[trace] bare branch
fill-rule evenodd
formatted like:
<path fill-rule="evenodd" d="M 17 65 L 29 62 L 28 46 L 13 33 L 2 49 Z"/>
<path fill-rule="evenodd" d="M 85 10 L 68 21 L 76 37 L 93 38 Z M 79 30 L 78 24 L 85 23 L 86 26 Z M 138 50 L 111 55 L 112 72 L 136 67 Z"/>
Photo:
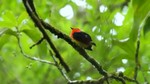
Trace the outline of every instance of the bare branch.
<path fill-rule="evenodd" d="M 139 66 L 138 56 L 140 44 L 140 41 L 138 39 L 137 44 L 137 45 L 135 57 L 135 62 L 136 64 L 134 72 L 134 79 L 136 80 L 139 68 L 140 64 Z"/>
<path fill-rule="evenodd" d="M 41 21 L 43 26 L 52 33 L 58 36 L 58 38 L 60 38 L 64 40 L 70 44 L 76 51 L 88 61 L 98 70 L 98 72 L 104 76 L 105 76 L 109 75 L 107 73 L 102 67 L 99 63 L 100 62 L 98 62 L 87 54 L 85 50 L 72 41 L 69 36 L 65 34 L 53 27 L 49 24 L 45 22 L 42 20 Z"/>
<path fill-rule="evenodd" d="M 31 46 L 30 45 L 30 49 L 31 49 L 36 45 L 40 44 L 44 39 L 45 38 L 41 38 L 39 41 Z"/>
<path fill-rule="evenodd" d="M 35 57 L 28 56 L 27 53 L 26 55 L 22 49 L 20 40 L 19 35 L 17 38 L 19 47 L 21 52 L 22 53 L 24 57 L 28 58 L 28 59 L 37 61 L 48 64 L 56 66 L 56 64 L 52 62 L 45 60 Z"/>
<path fill-rule="evenodd" d="M 126 80 L 130 82 L 135 82 L 133 83 L 139 84 L 139 82 L 133 79 L 126 77 L 128 76 L 123 76 L 124 80 Z"/>
<path fill-rule="evenodd" d="M 35 24 L 39 29 L 43 35 L 45 40 L 48 42 L 54 53 L 54 55 L 52 55 L 53 59 L 55 62 L 57 67 L 61 73 L 68 82 L 70 84 L 88 84 L 86 83 L 91 84 L 99 84 L 99 83 L 103 84 L 104 82 L 104 81 L 108 84 L 109 84 L 108 79 L 114 79 L 121 82 L 122 84 L 126 84 L 125 80 L 129 80 L 129 78 L 127 77 L 122 76 L 120 77 L 121 76 L 116 76 L 112 74 L 108 74 L 102 67 L 100 63 L 99 65 L 99 62 L 98 62 L 93 58 L 87 54 L 85 50 L 72 41 L 69 36 L 58 30 L 49 24 L 45 22 L 41 19 L 38 16 L 35 9 L 33 2 L 33 0 L 23 0 L 24 5 L 29 15 Z M 55 47 L 53 43 L 52 43 L 50 38 L 48 36 L 45 30 L 46 29 L 53 34 L 57 35 L 59 39 L 60 38 L 64 40 L 69 44 L 82 56 L 95 67 L 100 74 L 104 77 L 98 80 L 84 80 L 86 81 L 77 80 L 71 81 L 68 77 L 63 71 L 61 67 L 59 65 L 54 56 L 56 56 L 60 61 L 60 62 L 64 68 L 66 69 L 67 72 L 67 69 L 69 70 L 69 68 L 66 68 L 64 67 L 67 67 L 67 65 L 65 64 L 58 51 Z M 138 63 L 138 53 L 135 54 L 137 55 L 135 55 L 137 59 L 136 63 Z M 132 80 L 129 81 L 134 82 L 138 84 L 139 83 L 135 80 L 130 79 Z M 137 48 L 137 53 L 139 50 L 139 48 Z M 136 79 L 136 76 L 135 77 Z"/>
<path fill-rule="evenodd" d="M 140 39 L 141 31 L 142 27 L 140 27 L 138 31 L 137 42 L 135 56 L 135 62 L 136 66 L 135 64 L 134 77 L 135 81 L 137 79 L 138 71 L 140 67 L 139 59 L 139 55 L 140 43 Z"/>
<path fill-rule="evenodd" d="M 48 35 L 44 29 L 44 27 L 38 17 L 36 12 L 35 11 L 34 5 L 33 4 L 33 0 L 23 0 L 24 5 L 29 15 L 35 24 L 41 32 L 42 33 L 44 38 L 48 43 L 49 45 L 52 49 L 55 54 L 55 56 L 59 59 L 60 63 L 65 69 L 68 73 L 70 70 L 69 66 L 65 63 L 62 57 L 52 42 Z"/>
<path fill-rule="evenodd" d="M 116 75 L 111 75 L 110 78 L 112 78 L 118 81 L 122 82 L 122 84 L 126 84 L 124 79 L 122 77 L 114 76 Z"/>
<path fill-rule="evenodd" d="M 70 82 L 71 81 L 64 71 L 62 69 L 59 64 L 56 60 L 56 59 L 51 51 L 49 49 L 49 52 L 53 59 L 58 69 L 62 75 L 66 80 Z"/>

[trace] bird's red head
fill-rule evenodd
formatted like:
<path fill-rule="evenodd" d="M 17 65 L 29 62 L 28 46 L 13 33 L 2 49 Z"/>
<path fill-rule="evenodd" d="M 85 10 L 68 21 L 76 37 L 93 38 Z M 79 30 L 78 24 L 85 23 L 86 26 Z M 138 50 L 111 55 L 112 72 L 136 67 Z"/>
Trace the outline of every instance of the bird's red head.
<path fill-rule="evenodd" d="M 78 28 L 72 28 L 71 26 L 72 32 L 71 30 L 70 36 L 74 42 L 75 42 L 80 46 L 86 49 L 91 50 L 92 50 L 92 45 L 95 45 L 96 47 L 96 44 L 92 42 L 92 40 L 89 34 L 86 33 L 82 31 Z"/>
<path fill-rule="evenodd" d="M 75 28 L 71 27 L 72 30 L 70 36 L 71 38 L 72 36 L 75 32 L 80 32 L 82 31 L 78 28 Z"/>

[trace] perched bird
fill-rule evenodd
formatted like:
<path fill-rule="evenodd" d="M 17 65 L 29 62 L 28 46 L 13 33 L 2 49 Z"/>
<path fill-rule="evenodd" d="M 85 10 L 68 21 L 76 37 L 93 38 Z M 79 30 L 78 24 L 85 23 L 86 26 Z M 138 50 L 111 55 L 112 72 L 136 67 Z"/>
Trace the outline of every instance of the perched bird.
<path fill-rule="evenodd" d="M 88 50 L 92 50 L 92 45 L 96 46 L 96 44 L 92 42 L 92 40 L 89 34 L 86 33 L 81 31 L 79 28 L 72 28 L 71 26 L 72 32 L 71 30 L 70 36 L 73 40 L 74 41 L 80 46 Z"/>

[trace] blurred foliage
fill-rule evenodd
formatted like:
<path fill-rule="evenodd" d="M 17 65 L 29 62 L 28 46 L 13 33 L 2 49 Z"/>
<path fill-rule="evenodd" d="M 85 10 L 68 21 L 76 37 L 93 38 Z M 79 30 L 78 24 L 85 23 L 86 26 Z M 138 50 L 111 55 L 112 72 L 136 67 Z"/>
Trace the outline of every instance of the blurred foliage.
<path fill-rule="evenodd" d="M 139 71 L 137 80 L 142 84 L 144 84 L 144 76 L 149 82 L 150 76 L 150 39 L 150 5 L 149 6 L 150 0 L 113 0 L 64 0 L 60 1 L 54 0 L 36 0 L 34 2 L 38 13 L 41 18 L 63 32 L 69 35 L 70 31 L 70 27 L 80 27 L 84 31 L 90 34 L 93 40 L 97 45 L 92 51 L 87 51 L 92 57 L 99 61 L 106 71 L 110 73 L 117 73 L 121 70 L 125 73 L 123 74 L 131 78 L 132 78 L 134 73 L 135 60 L 136 42 L 139 31 L 141 34 L 140 41 L 141 41 L 139 53 L 139 59 L 141 67 L 140 71 Z M 62 84 L 66 84 L 66 81 L 55 66 L 45 64 L 25 58 L 20 52 L 17 39 L 19 32 L 23 49 L 25 53 L 31 56 L 35 56 L 43 59 L 53 61 L 48 51 L 47 43 L 44 41 L 39 45 L 32 48 L 31 50 L 29 47 L 38 41 L 42 36 L 38 29 L 35 26 L 32 21 L 27 14 L 25 9 L 21 0 L 0 0 L 0 67 L 0 80 L 1 84 Z M 53 34 L 49 34 L 55 45 L 60 52 L 63 57 L 65 61 L 71 68 L 71 72 L 67 74 L 72 80 L 77 80 L 98 79 L 100 76 L 94 67 L 83 58 L 68 44 L 63 40 L 59 39 L 55 36 Z M 60 14 L 60 10 L 68 5 L 72 7 L 73 12 L 73 16 L 70 20 Z M 119 14 L 124 18 L 121 25 L 118 25 L 114 22 L 122 22 L 114 17 Z M 111 84 L 118 84 L 116 80 L 112 80 Z M 120 15 L 116 17 L 121 19 Z M 84 6 L 80 5 L 84 2 Z M 81 1 L 77 3 L 74 1 Z M 128 84 L 132 84 L 130 81 Z"/>

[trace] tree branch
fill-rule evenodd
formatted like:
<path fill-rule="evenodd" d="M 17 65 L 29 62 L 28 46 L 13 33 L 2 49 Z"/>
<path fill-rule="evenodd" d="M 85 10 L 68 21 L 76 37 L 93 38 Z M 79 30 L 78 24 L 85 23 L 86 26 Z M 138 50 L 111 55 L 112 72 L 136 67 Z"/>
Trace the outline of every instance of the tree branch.
<path fill-rule="evenodd" d="M 42 20 L 40 20 L 44 27 L 52 33 L 58 36 L 58 38 L 60 38 L 64 40 L 69 44 L 82 56 L 94 66 L 98 71 L 98 72 L 104 76 L 105 76 L 109 75 L 107 73 L 98 62 L 87 54 L 84 49 L 79 46 L 71 40 L 69 36 L 65 34 L 53 27 L 49 24 L 45 22 Z"/>
<path fill-rule="evenodd" d="M 134 79 L 136 80 L 139 68 L 140 64 L 139 66 L 138 56 L 140 44 L 140 43 L 139 39 L 137 42 L 137 46 L 135 56 L 135 62 L 136 64 L 134 72 Z"/>
<path fill-rule="evenodd" d="M 35 9 L 33 2 L 33 0 L 23 0 L 24 5 L 29 15 L 35 24 L 39 29 L 43 35 L 46 40 L 49 44 L 55 54 L 55 55 L 60 61 L 61 62 L 61 57 L 59 53 L 52 42 L 51 41 L 44 29 L 46 29 L 53 34 L 57 35 L 59 39 L 60 38 L 64 40 L 69 44 L 83 57 L 95 67 L 100 74 L 104 76 L 104 77 L 96 81 L 94 80 L 81 81 L 79 80 L 71 81 L 58 65 L 57 66 L 57 67 L 61 73 L 65 78 L 65 79 L 69 81 L 67 82 L 70 84 L 88 84 L 86 83 L 91 84 L 89 83 L 93 84 L 97 84 L 101 83 L 103 84 L 105 80 L 107 84 L 109 84 L 108 80 L 109 78 L 114 79 L 118 81 L 122 82 L 122 84 L 125 84 L 125 79 L 124 77 L 117 76 L 113 75 L 108 75 L 108 74 L 96 60 L 87 54 L 85 50 L 72 41 L 70 37 L 67 35 L 58 30 L 49 24 L 45 22 L 41 19 L 38 16 Z M 54 56 L 53 58 L 56 64 L 58 64 Z M 65 64 L 61 63 L 64 67 Z M 126 78 L 126 79 L 130 79 L 128 78 Z M 135 82 L 134 80 L 133 82 Z"/>
<path fill-rule="evenodd" d="M 68 42 L 74 49 L 78 51 L 80 55 L 81 55 L 87 60 L 94 66 L 95 66 L 95 67 L 99 72 L 101 74 L 105 76 L 109 75 L 107 73 L 98 62 L 88 55 L 83 48 L 82 48 L 73 42 L 70 38 L 70 37 L 63 33 L 58 30 L 55 30 L 57 29 L 53 27 L 43 21 L 36 16 L 37 12 L 36 14 L 35 8 L 33 11 L 32 8 L 33 6 L 34 8 L 34 5 L 32 6 L 29 5 L 34 2 L 32 1 L 34 0 L 23 0 L 25 7 L 29 15 L 35 24 L 39 29 L 42 33 L 45 38 L 48 42 L 50 44 L 51 44 L 50 40 L 44 29 L 45 28 L 47 29 L 54 34 L 58 36 L 58 38 L 61 38 Z M 61 55 L 54 49 L 56 48 L 51 48 L 55 50 L 53 51 L 57 53 L 54 54 Z M 51 47 L 54 47 L 52 44 Z"/>
<path fill-rule="evenodd" d="M 137 42 L 135 56 L 135 65 L 136 63 L 134 73 L 134 79 L 136 80 L 137 79 L 138 71 L 140 67 L 139 59 L 139 55 L 140 43 L 140 36 L 142 27 L 140 26 L 139 30 L 138 31 Z"/>
<path fill-rule="evenodd" d="M 49 37 L 44 29 L 44 27 L 41 23 L 38 17 L 36 12 L 35 11 L 34 5 L 33 4 L 33 0 L 23 0 L 24 5 L 29 15 L 35 24 L 41 32 L 42 33 L 44 38 L 48 43 L 49 45 L 52 49 L 55 54 L 55 56 L 59 59 L 60 63 L 65 69 L 68 73 L 70 71 L 69 67 L 64 61 L 60 54 L 54 45 Z"/>
<path fill-rule="evenodd" d="M 36 45 L 40 44 L 44 39 L 45 38 L 41 38 L 39 41 L 31 46 L 30 45 L 30 49 L 31 49 Z"/>
<path fill-rule="evenodd" d="M 61 68 L 59 64 L 56 60 L 56 59 L 51 51 L 49 49 L 49 52 L 51 55 L 58 69 L 64 78 L 69 82 L 71 81 L 69 78 Z"/>
<path fill-rule="evenodd" d="M 133 79 L 126 77 L 128 76 L 123 76 L 124 80 L 126 80 L 130 82 L 135 82 L 133 83 L 139 84 L 139 82 Z"/>

